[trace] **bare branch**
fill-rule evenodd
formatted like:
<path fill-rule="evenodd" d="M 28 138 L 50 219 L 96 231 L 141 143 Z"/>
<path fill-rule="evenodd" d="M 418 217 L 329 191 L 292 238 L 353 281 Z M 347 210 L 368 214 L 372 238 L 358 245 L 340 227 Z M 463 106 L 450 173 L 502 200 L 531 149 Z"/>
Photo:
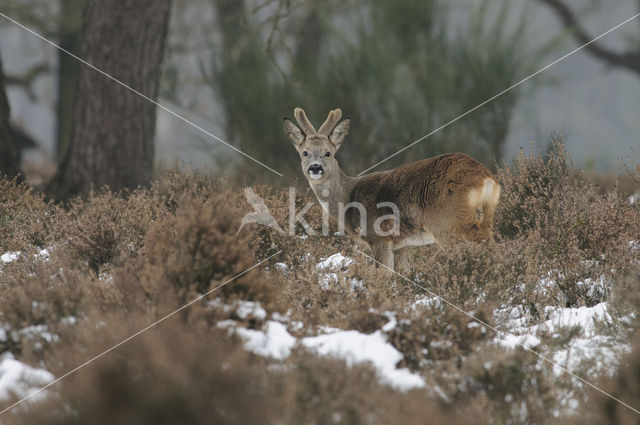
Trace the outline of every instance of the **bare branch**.
<path fill-rule="evenodd" d="M 617 52 L 607 48 L 596 42 L 588 44 L 585 49 L 589 51 L 594 56 L 612 65 L 625 68 L 634 72 L 640 75 L 640 50 L 625 52 Z M 588 34 L 569 7 L 561 0 L 538 0 L 549 6 L 556 14 L 566 27 L 571 29 L 575 38 L 579 43 L 584 44 L 589 42 L 595 38 Z"/>
<path fill-rule="evenodd" d="M 20 76 L 14 75 L 5 75 L 5 82 L 6 86 L 17 86 L 25 90 L 31 101 L 35 100 L 36 96 L 32 86 L 40 75 L 50 71 L 50 66 L 46 63 L 41 63 L 36 65 L 35 65 L 27 70 L 24 75 Z"/>

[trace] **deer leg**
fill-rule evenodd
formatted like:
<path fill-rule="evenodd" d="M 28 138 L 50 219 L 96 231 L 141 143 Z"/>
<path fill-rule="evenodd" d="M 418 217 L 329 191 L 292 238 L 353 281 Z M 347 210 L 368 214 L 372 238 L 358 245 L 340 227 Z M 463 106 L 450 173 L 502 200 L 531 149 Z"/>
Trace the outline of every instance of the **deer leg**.
<path fill-rule="evenodd" d="M 374 259 L 385 266 L 386 266 L 392 270 L 394 269 L 394 257 L 392 247 L 392 242 L 388 240 L 381 239 L 371 243 L 372 254 Z"/>
<path fill-rule="evenodd" d="M 396 268 L 399 273 L 406 274 L 410 272 L 409 253 L 410 246 L 406 246 L 398 249 L 394 252 Z"/>

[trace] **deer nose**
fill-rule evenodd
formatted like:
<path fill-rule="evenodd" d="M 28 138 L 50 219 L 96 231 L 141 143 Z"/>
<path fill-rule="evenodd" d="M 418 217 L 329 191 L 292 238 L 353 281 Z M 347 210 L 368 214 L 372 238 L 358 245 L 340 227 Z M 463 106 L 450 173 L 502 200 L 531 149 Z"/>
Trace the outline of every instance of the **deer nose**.
<path fill-rule="evenodd" d="M 321 174 L 324 172 L 322 166 L 321 166 L 317 164 L 314 164 L 309 167 L 308 172 L 311 174 Z"/>

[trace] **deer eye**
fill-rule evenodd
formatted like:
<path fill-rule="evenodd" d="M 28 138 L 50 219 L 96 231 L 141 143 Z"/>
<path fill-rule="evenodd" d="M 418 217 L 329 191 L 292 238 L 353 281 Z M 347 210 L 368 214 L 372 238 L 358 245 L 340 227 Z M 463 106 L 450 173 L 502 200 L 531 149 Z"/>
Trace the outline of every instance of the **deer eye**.
<path fill-rule="evenodd" d="M 326 152 L 325 155 L 325 157 L 330 157 L 331 155 L 331 153 L 330 152 Z"/>
<path fill-rule="evenodd" d="M 303 151 L 303 156 L 308 156 L 308 152 L 307 151 Z"/>

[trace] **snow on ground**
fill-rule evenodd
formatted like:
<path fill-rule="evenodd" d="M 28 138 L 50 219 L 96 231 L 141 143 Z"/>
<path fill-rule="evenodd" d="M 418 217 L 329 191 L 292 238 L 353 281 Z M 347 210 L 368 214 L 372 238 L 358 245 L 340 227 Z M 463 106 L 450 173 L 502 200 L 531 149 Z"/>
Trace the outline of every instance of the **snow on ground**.
<path fill-rule="evenodd" d="M 275 320 L 268 320 L 260 330 L 249 329 L 237 326 L 237 322 L 230 320 L 218 322 L 219 327 L 229 329 L 230 333 L 234 333 L 244 340 L 244 348 L 256 354 L 279 360 L 284 360 L 291 354 L 291 350 L 297 347 L 305 348 L 322 356 L 331 356 L 345 360 L 349 366 L 358 363 L 370 363 L 378 373 L 382 381 L 402 391 L 424 387 L 425 383 L 421 377 L 404 368 L 398 369 L 395 365 L 403 358 L 402 354 L 387 342 L 385 334 L 380 330 L 372 334 L 363 334 L 354 330 L 343 330 L 332 328 L 321 328 L 322 335 L 302 338 L 298 340 L 289 333 L 285 324 Z M 246 310 L 251 310 L 250 304 L 259 304 L 244 301 Z M 278 319 L 288 323 L 287 316 L 278 315 Z"/>
<path fill-rule="evenodd" d="M 511 349 L 523 345 L 536 351 L 548 357 L 559 365 L 573 372 L 578 370 L 583 363 L 591 363 L 589 371 L 598 372 L 614 373 L 618 358 L 630 348 L 626 345 L 617 343 L 612 336 L 598 334 L 597 325 L 605 326 L 613 321 L 608 311 L 607 302 L 603 302 L 591 307 L 584 307 L 566 308 L 551 306 L 545 307 L 543 311 L 546 321 L 539 323 L 529 324 L 523 308 L 518 306 L 498 309 L 493 316 L 497 323 L 501 323 L 507 332 L 497 336 L 493 341 L 504 348 Z M 550 352 L 541 346 L 543 337 L 561 341 L 567 330 L 576 330 L 576 334 L 569 340 L 562 344 L 562 348 Z M 560 375 L 566 372 L 560 367 L 554 366 L 553 370 L 555 375 Z"/>
<path fill-rule="evenodd" d="M 35 259 L 41 259 L 45 261 L 48 261 L 50 258 L 50 253 L 49 249 L 45 249 L 47 248 L 43 249 L 40 249 L 38 253 L 34 255 L 35 257 Z"/>
<path fill-rule="evenodd" d="M 9 351 L 0 354 L 0 401 L 7 401 L 13 398 L 22 398 L 50 383 L 54 380 L 54 376 L 49 372 L 43 369 L 34 368 L 15 359 Z M 12 331 L 3 324 L 0 328 L 0 341 L 17 340 L 22 337 L 34 339 L 39 336 L 48 342 L 56 340 L 58 336 L 48 332 L 47 326 L 41 325 L 28 326 L 17 331 Z M 19 259 L 22 255 L 22 251 L 12 251 L 0 255 L 0 272 L 2 272 L 1 265 L 13 262 Z M 34 259 L 46 261 L 51 257 L 48 249 L 41 249 L 34 255 Z M 31 401 L 37 401 L 47 396 L 47 392 L 43 391 L 31 397 Z M 41 342 L 37 341 L 33 344 L 36 348 Z M 37 308 L 37 302 L 32 307 Z"/>
<path fill-rule="evenodd" d="M 374 367 L 382 381 L 400 390 L 426 387 L 423 378 L 405 368 L 396 368 L 403 355 L 387 341 L 385 333 L 391 331 L 397 324 L 394 312 L 383 312 L 390 320 L 382 329 L 370 334 L 364 334 L 357 331 L 328 328 L 319 329 L 320 335 L 297 339 L 288 332 L 287 326 L 302 328 L 303 324 L 290 322 L 288 316 L 274 314 L 271 320 L 267 320 L 268 314 L 258 303 L 238 300 L 229 305 L 222 305 L 218 298 L 208 302 L 211 306 L 221 307 L 226 311 L 234 311 L 239 319 L 253 318 L 266 321 L 260 330 L 241 328 L 235 320 L 219 321 L 218 326 L 237 334 L 244 342 L 244 348 L 259 355 L 279 360 L 287 359 L 294 348 L 303 348 L 322 356 L 331 356 L 345 360 L 348 364 L 367 363 Z M 565 308 L 550 306 L 543 309 L 545 321 L 531 324 L 531 319 L 522 306 L 507 306 L 495 311 L 494 320 L 504 333 L 495 337 L 494 342 L 505 349 L 512 349 L 522 345 L 534 349 L 570 371 L 577 371 L 585 361 L 589 363 L 590 370 L 613 373 L 621 354 L 628 350 L 628 345 L 617 344 L 611 336 L 598 334 L 598 325 L 610 323 L 612 318 L 608 311 L 607 303 L 603 302 L 592 307 Z M 52 374 L 42 369 L 33 368 L 16 360 L 7 352 L 0 359 L 0 400 L 6 400 L 12 396 L 23 397 L 32 391 L 45 385 L 54 379 Z M 320 273 L 319 284 L 326 288 L 332 283 L 339 283 L 339 272 L 344 271 L 355 260 L 338 253 L 321 260 L 315 267 Z M 569 329 L 577 330 L 574 336 L 554 351 L 545 350 L 543 341 L 561 339 L 564 331 Z M 442 301 L 436 297 L 424 297 L 407 307 L 412 310 L 419 308 L 443 308 Z M 15 261 L 23 254 L 19 251 L 3 253 L 0 257 L 0 265 Z M 45 330 L 32 327 L 22 330 L 26 334 L 40 334 L 48 341 L 56 338 Z M 586 287 L 599 289 L 607 285 L 602 278 L 595 281 L 583 282 Z M 544 276 L 538 286 L 541 291 L 545 291 L 556 282 Z M 46 248 L 35 255 L 35 259 L 49 260 L 50 253 Z M 352 279 L 349 283 L 352 290 L 363 287 L 363 281 Z M 277 263 L 275 268 L 285 273 L 290 269 L 285 263 Z M 1 328 L 0 341 L 8 338 L 6 330 Z M 557 376 L 565 372 L 557 365 L 553 370 Z"/>
<path fill-rule="evenodd" d="M 245 319 L 249 317 L 253 317 L 261 320 L 266 318 L 267 314 L 265 310 L 261 306 L 259 302 L 255 302 L 239 300 L 234 301 L 234 306 L 236 309 L 236 313 L 241 319 Z"/>
<path fill-rule="evenodd" d="M 343 359 L 350 365 L 357 363 L 369 363 L 375 368 L 383 382 L 387 383 L 399 390 L 405 391 L 415 388 L 421 388 L 425 386 L 424 380 L 419 376 L 410 372 L 407 368 L 397 369 L 396 365 L 403 357 L 401 353 L 386 341 L 386 336 L 380 331 L 370 334 L 363 334 L 354 330 L 347 330 L 301 339 L 301 345 L 321 355 L 335 357 Z"/>
<path fill-rule="evenodd" d="M 207 301 L 207 305 L 214 307 L 221 307 L 225 313 L 233 311 L 241 319 L 254 318 L 259 320 L 263 320 L 267 318 L 267 313 L 262 307 L 259 302 L 246 301 L 242 300 L 236 300 L 229 304 L 223 304 L 221 300 L 217 298 Z"/>
<path fill-rule="evenodd" d="M 528 348 L 533 348 L 537 346 L 541 343 L 540 339 L 533 335 L 528 334 L 520 335 L 516 335 L 509 333 L 500 336 L 494 341 L 504 348 L 509 349 L 513 349 L 522 346 Z"/>
<path fill-rule="evenodd" d="M 19 259 L 22 255 L 22 251 L 10 251 L 0 255 L 0 272 L 2 272 L 2 264 L 5 264 L 13 262 Z M 39 249 L 38 253 L 34 254 L 34 259 L 39 260 L 48 261 L 50 257 L 50 253 L 48 249 Z"/>
<path fill-rule="evenodd" d="M 274 267 L 278 270 L 284 273 L 288 272 L 288 268 L 287 264 L 280 262 L 278 262 L 274 264 Z"/>
<path fill-rule="evenodd" d="M 9 400 L 13 397 L 22 398 L 50 383 L 54 380 L 54 376 L 49 372 L 43 369 L 34 368 L 14 359 L 12 354 L 7 352 L 3 354 L 0 360 L 0 400 L 5 401 Z M 32 401 L 38 401 L 47 396 L 46 391 L 42 391 L 31 398 Z"/>
<path fill-rule="evenodd" d="M 443 307 L 443 303 L 441 299 L 436 296 L 432 296 L 434 297 L 429 297 L 421 298 L 415 301 L 411 306 L 411 310 L 415 312 L 418 307 L 423 307 L 427 309 L 438 309 Z"/>
<path fill-rule="evenodd" d="M 347 267 L 354 262 L 354 260 L 341 254 L 342 253 L 336 253 L 325 259 L 324 259 L 316 265 L 316 269 L 322 269 L 339 270 Z"/>
<path fill-rule="evenodd" d="M 10 251 L 5 253 L 0 256 L 0 262 L 5 263 L 9 263 L 14 261 L 18 259 L 22 255 L 22 251 Z M 34 259 L 38 260 L 39 259 L 46 261 L 50 258 L 50 253 L 48 249 L 39 249 L 38 253 L 34 254 Z"/>
<path fill-rule="evenodd" d="M 7 252 L 3 254 L 0 256 L 0 260 L 4 263 L 8 263 L 12 262 L 16 260 L 20 257 L 21 253 L 20 251 L 17 251 L 13 252 Z"/>
<path fill-rule="evenodd" d="M 630 350 L 629 344 L 620 343 L 613 336 L 601 333 L 602 328 L 612 324 L 613 319 L 609 313 L 607 301 L 589 307 L 563 308 L 549 305 L 543 309 L 545 321 L 536 323 L 531 321 L 522 307 L 518 306 L 499 309 L 494 312 L 494 319 L 505 332 L 495 337 L 494 342 L 507 349 L 512 349 L 522 345 L 544 356 L 556 364 L 551 368 L 556 377 L 566 376 L 567 371 L 587 379 L 602 373 L 614 375 L 621 356 Z M 579 404 L 578 400 L 581 396 L 576 392 L 576 388 L 584 387 L 582 383 L 572 377 L 572 388 L 560 393 L 560 409 L 553 410 L 553 415 L 557 417 L 573 413 Z M 569 339 L 565 340 L 572 332 L 576 332 Z M 539 359 L 540 365 L 545 360 Z"/>
<path fill-rule="evenodd" d="M 316 270 L 321 271 L 319 275 L 319 285 L 324 289 L 328 289 L 332 283 L 337 284 L 340 280 L 337 272 L 346 270 L 348 266 L 354 262 L 354 260 L 339 253 L 336 253 L 327 258 L 320 261 L 316 266 Z M 362 289 L 364 285 L 363 281 L 358 279 L 353 278 L 348 280 L 349 287 L 353 290 Z"/>
<path fill-rule="evenodd" d="M 245 340 L 244 348 L 262 356 L 267 356 L 275 359 L 282 360 L 289 356 L 292 348 L 296 345 L 296 338 L 289 334 L 285 325 L 275 321 L 267 321 L 263 330 L 255 330 L 238 327 L 235 333 Z"/>
<path fill-rule="evenodd" d="M 606 325 L 612 321 L 606 301 L 591 307 L 564 308 L 549 306 L 543 309 L 545 321 L 535 323 L 522 306 L 510 306 L 495 310 L 494 319 L 503 333 L 496 336 L 493 342 L 506 349 L 513 349 L 522 346 L 533 349 L 561 366 L 554 366 L 553 371 L 556 376 L 566 373 L 562 368 L 575 372 L 586 365 L 589 372 L 600 372 L 613 373 L 621 355 L 629 349 L 628 345 L 617 343 L 612 336 L 599 334 L 597 325 Z M 264 330 L 236 330 L 246 342 L 246 347 L 259 354 L 281 359 L 287 356 L 293 347 L 302 346 L 321 355 L 329 355 L 344 359 L 349 364 L 368 362 L 378 371 L 382 380 L 399 389 L 406 389 L 425 386 L 424 380 L 406 369 L 397 369 L 396 365 L 403 355 L 386 341 L 385 333 L 397 325 L 395 317 L 389 317 L 390 321 L 380 330 L 367 336 L 354 330 L 320 329 L 321 335 L 294 340 L 283 325 L 274 327 L 274 322 L 268 322 Z M 321 260 L 315 267 L 320 271 L 319 284 L 327 289 L 331 283 L 339 283 L 339 272 L 344 270 L 355 260 L 338 253 Z M 442 300 L 437 297 L 426 297 L 416 301 L 408 307 L 414 311 L 418 308 L 443 308 Z M 602 277 L 594 280 L 589 279 L 580 283 L 588 293 L 602 292 L 609 286 Z M 538 290 L 544 293 L 556 284 L 550 276 L 544 276 L 539 282 Z M 560 343 L 570 329 L 574 332 L 572 337 Z M 364 283 L 351 284 L 352 289 Z M 555 340 L 559 341 L 558 345 L 553 344 Z"/>

